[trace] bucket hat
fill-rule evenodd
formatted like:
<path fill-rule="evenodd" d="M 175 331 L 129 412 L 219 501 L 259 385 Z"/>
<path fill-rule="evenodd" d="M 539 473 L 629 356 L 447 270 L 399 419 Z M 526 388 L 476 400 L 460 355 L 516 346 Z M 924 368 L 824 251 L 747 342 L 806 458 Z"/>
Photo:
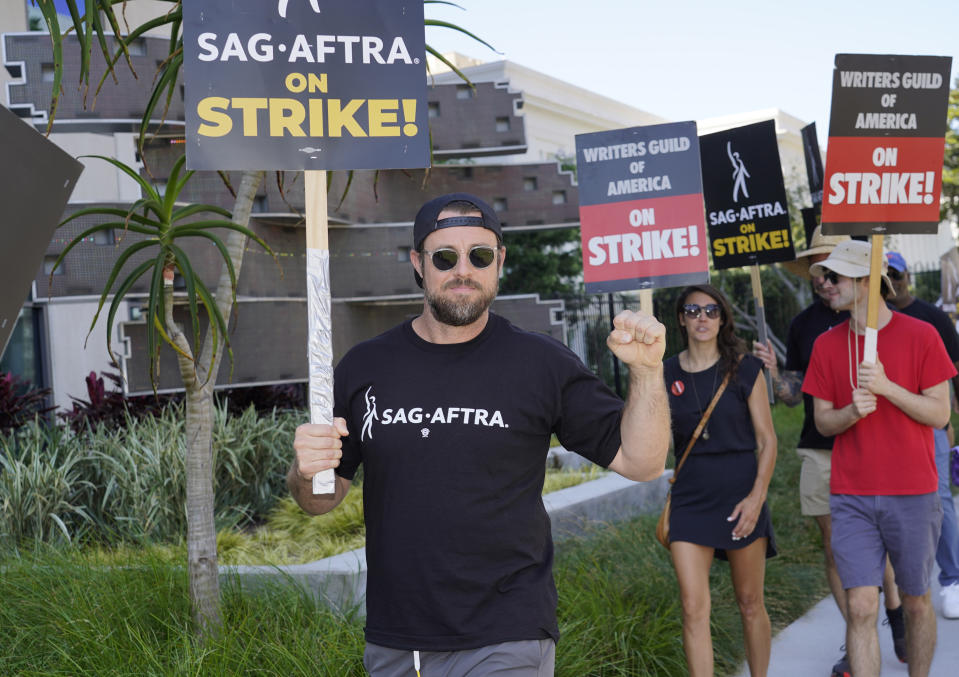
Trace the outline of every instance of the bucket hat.
<path fill-rule="evenodd" d="M 809 248 L 798 253 L 795 260 L 781 263 L 783 267 L 794 274 L 807 279 L 810 277 L 810 257 L 819 254 L 829 254 L 840 243 L 851 239 L 845 235 L 822 235 L 821 226 L 816 226 L 810 239 Z"/>

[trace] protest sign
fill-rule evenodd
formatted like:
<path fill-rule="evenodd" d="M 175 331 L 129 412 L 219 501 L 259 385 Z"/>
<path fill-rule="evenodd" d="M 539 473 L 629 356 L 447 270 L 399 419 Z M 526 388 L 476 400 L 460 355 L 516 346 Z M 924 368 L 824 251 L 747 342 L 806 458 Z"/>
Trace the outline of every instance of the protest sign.
<path fill-rule="evenodd" d="M 680 122 L 576 135 L 576 144 L 584 275 L 587 293 L 597 293 L 687 285 L 708 282 L 708 259 L 706 250 L 699 155 L 695 122 Z"/>
<path fill-rule="evenodd" d="M 187 148 L 187 166 L 192 169 L 291 170 L 407 168 L 429 166 L 429 130 L 427 120 L 423 2 L 356 0 L 322 3 L 317 0 L 233 0 L 229 2 L 184 2 L 184 71 Z"/>
<path fill-rule="evenodd" d="M 63 215 L 64 209 L 83 169 L 80 163 L 5 107 L 0 105 L 0 145 L 9 161 L 0 164 L 0 203 L 4 206 L 0 221 L 0 234 L 3 244 L 0 248 L 0 356 L 3 353 L 53 235 Z"/>
<path fill-rule="evenodd" d="M 805 164 L 810 195 L 814 208 L 820 209 L 823 193 L 823 177 L 824 173 L 822 159 L 815 122 L 805 126 L 800 130 L 803 144 Z"/>
<path fill-rule="evenodd" d="M 714 268 L 718 270 L 735 267 L 791 260 L 795 257 L 774 122 L 770 120 L 726 130 L 700 137 L 704 197 Z"/>
<path fill-rule="evenodd" d="M 353 0 L 341 2 L 314 0 L 232 0 L 228 2 L 184 3 L 184 52 L 187 164 L 191 169 L 305 170 L 304 186 L 306 215 L 308 324 L 309 330 L 310 422 L 332 424 L 332 340 L 326 184 L 326 170 L 429 167 L 430 163 L 423 2 L 395 0 Z M 330 494 L 336 487 L 332 469 L 313 476 L 313 494 Z"/>
<path fill-rule="evenodd" d="M 822 218 L 823 233 L 859 235 L 898 233 L 937 233 L 951 61 L 951 57 L 882 55 L 837 54 L 835 60 Z"/>

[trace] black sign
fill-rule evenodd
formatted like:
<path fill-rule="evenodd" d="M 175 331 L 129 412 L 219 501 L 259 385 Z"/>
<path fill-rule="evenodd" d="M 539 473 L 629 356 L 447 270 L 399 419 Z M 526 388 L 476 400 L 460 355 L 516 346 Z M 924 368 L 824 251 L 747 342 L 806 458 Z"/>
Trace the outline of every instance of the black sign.
<path fill-rule="evenodd" d="M 423 2 L 418 0 L 232 0 L 228 2 L 184 2 L 184 67 L 187 151 L 187 165 L 192 169 L 313 170 L 429 167 L 429 143 Z"/>
<path fill-rule="evenodd" d="M 822 158 L 818 142 L 818 138 L 815 121 L 801 129 L 808 183 L 811 199 L 814 207 L 818 207 L 822 202 L 824 172 Z"/>
<path fill-rule="evenodd" d="M 22 306 L 41 265 L 44 254 L 84 166 L 4 107 L 0 105 L 0 145 L 9 161 L 0 164 L 0 202 L 3 206 L 0 229 L 0 355 L 6 346 Z"/>
<path fill-rule="evenodd" d="M 715 269 L 794 260 L 794 253 L 786 197 L 776 138 L 774 121 L 770 120 L 706 135 L 700 137 L 703 185 L 708 230 Z"/>
<path fill-rule="evenodd" d="M 951 63 L 951 57 L 838 54 L 835 60 L 822 218 L 823 234 L 936 233 L 939 225 L 939 205 Z"/>

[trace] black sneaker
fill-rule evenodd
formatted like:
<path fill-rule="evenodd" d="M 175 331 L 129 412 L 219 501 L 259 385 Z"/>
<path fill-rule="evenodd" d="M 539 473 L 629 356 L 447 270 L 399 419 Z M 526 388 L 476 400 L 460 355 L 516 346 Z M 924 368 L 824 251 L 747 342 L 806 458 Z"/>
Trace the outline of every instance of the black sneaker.
<path fill-rule="evenodd" d="M 893 640 L 895 654 L 899 661 L 903 663 L 907 663 L 907 654 L 906 635 L 903 608 L 901 606 L 896 609 L 886 609 L 886 619 L 883 624 L 889 625 Z"/>
<path fill-rule="evenodd" d="M 851 677 L 852 674 L 848 656 L 848 653 L 844 653 L 840 660 L 832 667 L 831 677 Z"/>

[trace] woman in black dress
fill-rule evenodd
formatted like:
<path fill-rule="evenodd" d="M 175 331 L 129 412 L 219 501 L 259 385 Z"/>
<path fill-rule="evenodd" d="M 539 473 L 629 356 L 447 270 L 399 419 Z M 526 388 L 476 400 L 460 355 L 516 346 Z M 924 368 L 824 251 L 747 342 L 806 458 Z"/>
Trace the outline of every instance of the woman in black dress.
<path fill-rule="evenodd" d="M 710 603 L 709 571 L 714 557 L 728 560 L 743 626 L 747 662 L 754 677 L 767 675 L 771 638 L 770 621 L 764 605 L 765 558 L 775 555 L 775 543 L 766 497 L 777 454 L 777 441 L 772 421 L 761 361 L 746 352 L 745 342 L 735 335 L 731 306 L 720 291 L 706 284 L 684 288 L 676 307 L 686 349 L 665 361 L 665 381 L 670 394 L 674 453 L 681 456 L 693 432 L 726 374 L 731 372 L 730 379 L 702 433 L 696 441 L 673 486 L 670 524 L 671 554 L 681 593 L 684 647 L 690 676 L 713 676 L 713 655 L 710 628 Z"/>

